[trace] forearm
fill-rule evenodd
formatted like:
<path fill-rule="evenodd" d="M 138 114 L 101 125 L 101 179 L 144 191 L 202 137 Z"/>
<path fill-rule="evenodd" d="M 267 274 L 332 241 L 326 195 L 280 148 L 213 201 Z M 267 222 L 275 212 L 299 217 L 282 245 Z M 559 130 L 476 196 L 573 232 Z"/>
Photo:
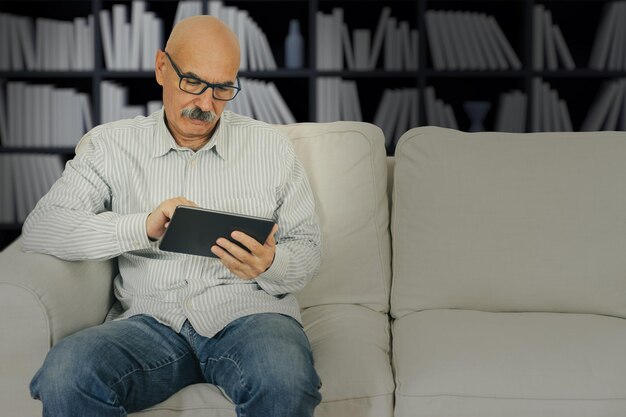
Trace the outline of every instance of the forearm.
<path fill-rule="evenodd" d="M 51 207 L 41 203 L 31 214 L 25 223 L 23 231 L 23 250 L 48 254 L 67 260 L 104 260 L 113 258 L 125 252 L 151 247 L 151 243 L 146 234 L 146 228 L 145 224 L 148 213 L 141 213 L 125 215 L 109 212 L 103 212 L 98 214 L 58 207 Z"/>
<path fill-rule="evenodd" d="M 263 290 L 272 295 L 279 295 L 300 292 L 318 272 L 321 261 L 321 244 L 319 239 L 313 237 L 310 239 L 301 239 L 279 243 L 276 247 L 276 252 L 274 261 L 268 270 L 261 274 L 256 280 Z"/>

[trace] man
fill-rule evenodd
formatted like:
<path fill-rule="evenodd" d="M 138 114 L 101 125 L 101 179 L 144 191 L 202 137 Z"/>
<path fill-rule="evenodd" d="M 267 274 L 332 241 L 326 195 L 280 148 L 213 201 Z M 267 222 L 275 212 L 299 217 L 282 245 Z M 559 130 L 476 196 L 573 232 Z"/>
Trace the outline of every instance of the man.
<path fill-rule="evenodd" d="M 311 416 L 320 399 L 320 380 L 313 367 L 309 343 L 299 322 L 299 308 L 293 293 L 301 290 L 316 272 L 321 259 L 320 236 L 310 185 L 286 137 L 270 126 L 223 110 L 238 91 L 239 45 L 235 35 L 220 21 L 210 16 L 198 16 L 181 21 L 173 30 L 164 50 L 156 55 L 156 79 L 163 89 L 164 109 L 148 117 L 119 121 L 96 127 L 83 138 L 83 145 L 62 176 L 32 212 L 24 225 L 23 249 L 51 254 L 67 260 L 118 258 L 120 272 L 113 283 L 118 306 L 104 324 L 72 334 L 53 347 L 31 383 L 32 397 L 42 400 L 45 416 L 121 416 L 159 403 L 187 385 L 202 382 L 217 384 L 235 404 L 238 416 Z M 220 259 L 161 252 L 157 246 L 177 205 L 192 205 L 273 218 L 277 224 L 264 245 L 237 231 L 231 236 L 250 249 L 250 253 L 223 238 L 210 248 Z"/>

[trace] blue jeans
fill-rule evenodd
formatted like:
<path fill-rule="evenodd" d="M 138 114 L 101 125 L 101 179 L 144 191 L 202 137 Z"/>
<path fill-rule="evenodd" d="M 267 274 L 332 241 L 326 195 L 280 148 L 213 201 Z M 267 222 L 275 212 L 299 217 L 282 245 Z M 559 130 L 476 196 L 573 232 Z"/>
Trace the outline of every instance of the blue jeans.
<path fill-rule="evenodd" d="M 83 417 L 126 416 L 128 412 L 144 409 L 163 401 L 185 386 L 196 383 L 206 382 L 220 386 L 235 404 L 238 416 L 269 417 L 290 416 L 313 416 L 314 409 L 322 399 L 319 392 L 320 380 L 314 369 L 309 342 L 299 323 L 292 318 L 278 314 L 266 313 L 247 316 L 234 321 L 213 337 L 207 338 L 199 335 L 187 321 L 179 333 L 147 316 L 138 316 L 124 320 L 107 322 L 101 325 L 83 330 L 62 340 L 50 350 L 42 367 L 33 378 L 30 388 L 33 398 L 42 400 L 44 417 Z"/>

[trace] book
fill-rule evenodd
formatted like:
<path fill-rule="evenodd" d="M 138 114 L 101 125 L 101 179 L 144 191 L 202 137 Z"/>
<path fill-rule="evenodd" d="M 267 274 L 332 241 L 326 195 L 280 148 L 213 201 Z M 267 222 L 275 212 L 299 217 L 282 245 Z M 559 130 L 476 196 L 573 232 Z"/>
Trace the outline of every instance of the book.
<path fill-rule="evenodd" d="M 504 34 L 500 26 L 497 22 L 493 16 L 488 16 L 488 23 L 491 28 L 491 32 L 495 34 L 495 37 L 500 48 L 503 52 L 510 65 L 513 69 L 518 70 L 522 68 L 521 63 L 518 57 L 513 48 Z"/>
<path fill-rule="evenodd" d="M 442 11 L 436 11 L 434 14 L 434 19 L 439 29 L 438 31 L 441 38 L 441 43 L 446 64 L 445 69 L 451 70 L 455 70 L 459 69 L 457 58 L 454 52 L 453 40 L 451 36 L 451 26 L 449 21 L 446 17 L 446 13 Z"/>
<path fill-rule="evenodd" d="M 475 34 L 478 41 L 478 45 L 482 55 L 485 59 L 487 65 L 487 69 L 492 70 L 497 70 L 499 67 L 495 54 L 492 50 L 486 29 L 478 13 L 468 13 L 466 17 L 471 29 Z"/>
<path fill-rule="evenodd" d="M 504 70 L 509 68 L 505 55 L 499 42 L 495 27 L 492 23 L 489 16 L 481 12 L 478 16 L 479 25 L 484 35 L 484 39 L 486 39 L 487 47 L 493 54 L 496 60 L 498 69 Z"/>
<path fill-rule="evenodd" d="M 4 84 L 0 82 L 0 144 L 3 146 L 10 146 L 9 131 L 9 126 L 7 122 L 7 111 Z"/>
<path fill-rule="evenodd" d="M 569 132 L 573 131 L 573 128 L 567 104 L 564 100 L 559 100 L 559 110 L 560 110 L 563 129 L 563 131 Z"/>
<path fill-rule="evenodd" d="M 540 132 L 542 127 L 542 100 L 541 85 L 541 81 L 538 77 L 534 77 L 531 82 L 532 86 L 531 87 L 532 107 L 531 108 L 532 112 L 531 117 L 531 132 Z"/>
<path fill-rule="evenodd" d="M 592 48 L 588 66 L 592 69 L 600 70 L 605 68 L 606 66 L 611 38 L 616 30 L 618 15 L 619 2 L 610 2 L 605 4 L 602 15 L 594 41 Z"/>
<path fill-rule="evenodd" d="M 113 68 L 117 70 L 126 69 L 125 62 L 125 53 L 128 42 L 128 38 L 125 38 L 125 29 L 127 17 L 127 9 L 125 4 L 113 4 L 111 13 L 112 17 L 113 39 L 113 46 L 114 66 Z"/>
<path fill-rule="evenodd" d="M 542 4 L 538 4 L 533 7 L 532 33 L 533 51 L 532 55 L 533 59 L 533 70 L 543 70 L 544 66 L 544 30 L 545 26 L 543 17 L 545 8 Z"/>
<path fill-rule="evenodd" d="M 385 127 L 388 117 L 387 113 L 393 97 L 392 91 L 389 89 L 385 89 L 384 91 L 378 107 L 375 113 L 373 121 L 375 125 L 379 126 L 383 132 L 385 139 L 385 144 L 388 148 L 391 144 L 392 137 L 387 134 Z"/>
<path fill-rule="evenodd" d="M 461 32 L 461 26 L 458 18 L 459 14 L 454 11 L 444 12 L 443 17 L 446 21 L 449 35 L 451 40 L 451 45 L 458 64 L 458 70 L 466 70 L 472 68 L 472 57 L 469 56 L 469 45 L 466 40 L 466 36 Z"/>
<path fill-rule="evenodd" d="M 603 130 L 617 130 L 618 126 L 619 117 L 621 114 L 621 109 L 624 99 L 624 87 L 625 79 L 621 79 L 614 82 L 614 86 L 615 92 L 614 97 L 608 111 L 607 116 L 601 128 Z"/>
<path fill-rule="evenodd" d="M 13 161 L 14 156 L 11 154 L 0 154 L 0 223 L 7 224 L 15 223 L 16 217 L 14 202 L 15 200 L 14 196 Z"/>
<path fill-rule="evenodd" d="M 11 69 L 10 50 L 11 45 L 10 42 L 10 32 L 9 23 L 10 15 L 4 13 L 0 13 L 0 71 L 8 71 Z"/>
<path fill-rule="evenodd" d="M 443 45 L 436 14 L 435 10 L 427 10 L 425 14 L 425 18 L 427 34 L 427 38 L 432 61 L 433 65 L 436 70 L 442 70 L 446 69 L 446 62 L 443 53 Z"/>
<path fill-rule="evenodd" d="M 143 0 L 133 0 L 132 4 L 131 19 L 131 25 L 130 48 L 127 52 L 129 55 L 129 62 L 128 69 L 137 70 L 141 69 L 141 54 L 140 54 L 143 30 L 142 28 L 143 20 L 143 15 L 146 9 L 146 2 Z"/>
<path fill-rule="evenodd" d="M 468 12 L 455 12 L 456 20 L 460 33 L 464 40 L 467 52 L 468 64 L 468 68 L 476 70 L 483 70 L 487 68 L 486 60 L 482 55 L 482 50 L 479 48 L 477 35 L 470 25 Z"/>
<path fill-rule="evenodd" d="M 572 56 L 560 29 L 557 25 L 553 25 L 553 38 L 555 42 L 557 55 L 562 65 L 568 70 L 572 70 L 576 68 L 576 66 Z"/>
<path fill-rule="evenodd" d="M 354 39 L 354 63 L 355 69 L 360 70 L 367 70 L 369 63 L 369 57 L 371 37 L 371 32 L 366 29 L 355 29 L 353 33 Z"/>
<path fill-rule="evenodd" d="M 615 82 L 611 81 L 605 81 L 601 86 L 599 91 L 586 116 L 580 128 L 581 131 L 597 131 L 601 130 L 604 121 L 612 104 L 614 103 L 617 90 Z"/>
<path fill-rule="evenodd" d="M 624 24 L 624 20 L 626 17 L 626 3 L 619 1 L 616 11 L 617 16 L 615 28 L 611 41 L 611 45 L 609 52 L 608 61 L 605 68 L 609 70 L 617 71 L 622 69 L 624 57 L 624 47 L 626 47 L 626 43 L 624 39 L 626 35 L 626 28 Z"/>
<path fill-rule="evenodd" d="M 552 13 L 548 10 L 544 10 L 543 17 L 544 27 L 543 31 L 544 37 L 545 62 L 546 62 L 547 69 L 554 71 L 558 68 L 557 63 L 556 48 L 555 41 L 553 37 L 552 22 Z"/>
<path fill-rule="evenodd" d="M 434 88 L 429 86 L 425 88 L 425 98 L 426 120 L 428 125 L 436 126 L 439 125 L 439 120 L 436 107 L 436 100 Z"/>
<path fill-rule="evenodd" d="M 382 10 L 378 21 L 375 33 L 373 38 L 371 54 L 369 60 L 368 69 L 375 69 L 380 55 L 387 26 L 387 22 L 390 16 L 391 12 L 391 7 L 385 6 Z"/>
<path fill-rule="evenodd" d="M 275 107 L 280 115 L 278 123 L 285 124 L 295 123 L 296 120 L 291 111 L 288 107 L 283 98 L 280 94 L 276 86 L 273 82 L 268 82 L 266 88 L 273 102 Z"/>
<path fill-rule="evenodd" d="M 116 69 L 116 64 L 115 59 L 113 51 L 113 37 L 111 23 L 111 11 L 104 9 L 101 10 L 99 15 L 100 19 L 100 24 L 102 43 L 104 54 L 105 65 L 107 69 Z"/>
<path fill-rule="evenodd" d="M 25 17 L 14 17 L 17 26 L 19 46 L 23 55 L 25 66 L 27 70 L 36 70 L 36 57 L 34 35 L 34 28 L 32 19 Z"/>
<path fill-rule="evenodd" d="M 349 31 L 347 25 L 344 23 L 342 26 L 342 30 L 341 35 L 343 46 L 345 61 L 349 70 L 356 70 L 356 64 L 355 53 L 353 52 L 352 43 L 350 37 Z"/>

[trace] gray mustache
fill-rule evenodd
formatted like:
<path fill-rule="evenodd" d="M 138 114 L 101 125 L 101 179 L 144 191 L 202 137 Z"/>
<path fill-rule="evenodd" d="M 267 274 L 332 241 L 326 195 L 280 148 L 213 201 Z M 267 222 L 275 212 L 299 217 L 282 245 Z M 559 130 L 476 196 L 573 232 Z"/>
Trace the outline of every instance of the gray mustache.
<path fill-rule="evenodd" d="M 200 108 L 196 107 L 192 109 L 186 108 L 181 111 L 181 115 L 186 118 L 198 120 L 211 123 L 215 120 L 217 116 L 216 116 L 215 112 L 211 111 L 202 111 Z"/>

